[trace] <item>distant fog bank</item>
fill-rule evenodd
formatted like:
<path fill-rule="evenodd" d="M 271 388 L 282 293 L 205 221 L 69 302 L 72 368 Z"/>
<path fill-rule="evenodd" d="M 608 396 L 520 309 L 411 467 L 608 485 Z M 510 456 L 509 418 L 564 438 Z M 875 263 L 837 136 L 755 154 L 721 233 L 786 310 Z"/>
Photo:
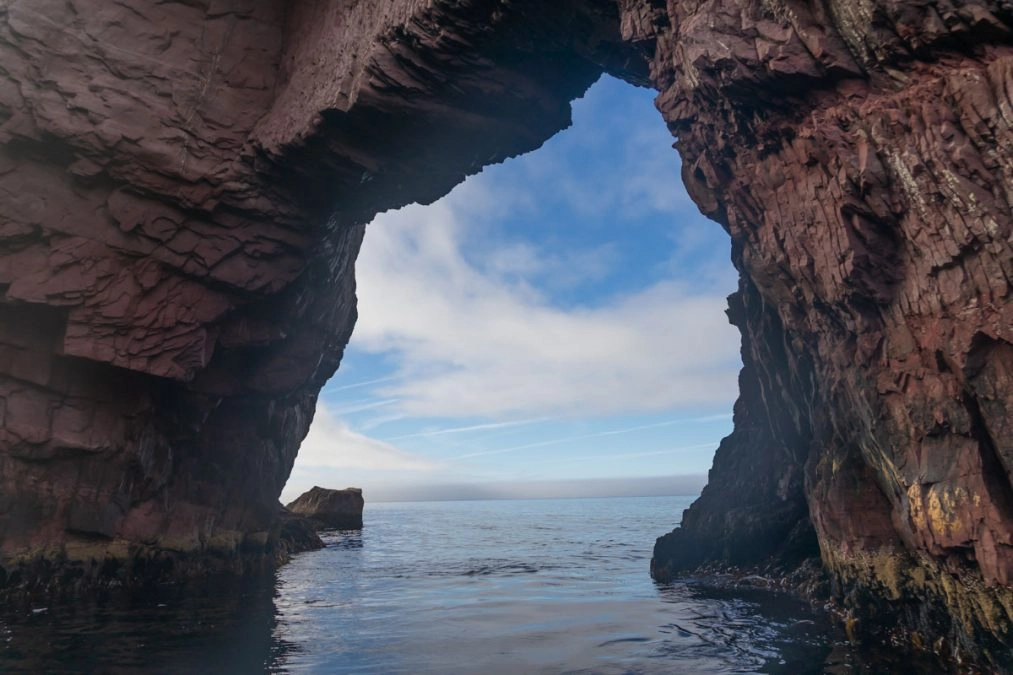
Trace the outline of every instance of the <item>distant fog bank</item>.
<path fill-rule="evenodd" d="M 363 493 L 367 502 L 431 501 L 603 497 L 658 496 L 694 496 L 700 493 L 708 480 L 705 474 L 691 474 L 640 478 L 590 479 L 550 481 L 515 481 L 462 484 L 393 484 L 380 487 L 372 486 Z"/>

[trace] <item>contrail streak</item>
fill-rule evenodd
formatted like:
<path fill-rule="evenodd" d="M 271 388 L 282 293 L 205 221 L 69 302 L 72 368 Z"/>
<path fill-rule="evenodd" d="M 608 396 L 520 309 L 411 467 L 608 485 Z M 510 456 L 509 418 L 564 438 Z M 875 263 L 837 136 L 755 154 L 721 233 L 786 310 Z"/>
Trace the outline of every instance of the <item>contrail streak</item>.
<path fill-rule="evenodd" d="M 397 376 L 387 376 L 383 377 L 335 387 L 325 387 L 322 393 L 329 393 L 367 386 L 395 380 L 400 378 Z"/>
<path fill-rule="evenodd" d="M 476 431 L 492 430 L 532 424 L 550 419 L 545 417 L 531 418 L 531 419 L 504 422 L 490 423 L 448 428 L 402 435 L 383 440 L 391 441 L 423 437 L 428 437 Z"/>
<path fill-rule="evenodd" d="M 723 414 L 692 418 L 686 418 L 626 428 L 558 438 L 499 449 L 470 453 L 449 459 L 463 459 L 500 454 L 525 449 L 548 446 L 570 441 L 630 433 L 636 431 L 670 426 L 679 424 L 720 420 L 730 418 L 731 414 Z"/>
<path fill-rule="evenodd" d="M 386 406 L 399 402 L 401 399 L 388 399 L 372 401 L 364 403 L 350 405 L 342 407 L 327 408 L 332 414 L 340 416 Z"/>

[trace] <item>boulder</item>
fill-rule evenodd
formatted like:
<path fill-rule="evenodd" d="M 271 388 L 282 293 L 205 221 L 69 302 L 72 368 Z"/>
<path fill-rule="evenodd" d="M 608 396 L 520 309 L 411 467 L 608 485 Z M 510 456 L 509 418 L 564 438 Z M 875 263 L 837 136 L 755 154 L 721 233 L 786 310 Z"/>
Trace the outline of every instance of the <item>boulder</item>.
<path fill-rule="evenodd" d="M 363 527 L 362 514 L 364 502 L 361 489 L 352 487 L 341 490 L 329 489 L 316 486 L 286 506 L 288 510 L 307 519 L 319 529 L 359 529 Z"/>

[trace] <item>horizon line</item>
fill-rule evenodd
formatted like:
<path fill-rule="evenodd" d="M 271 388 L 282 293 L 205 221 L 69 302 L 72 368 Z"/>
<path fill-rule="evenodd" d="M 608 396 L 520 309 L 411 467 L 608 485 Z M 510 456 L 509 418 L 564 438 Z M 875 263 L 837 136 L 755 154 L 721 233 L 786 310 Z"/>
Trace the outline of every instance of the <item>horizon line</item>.
<path fill-rule="evenodd" d="M 541 501 L 564 500 L 595 499 L 618 499 L 641 498 L 674 497 L 700 497 L 700 491 L 692 493 L 656 493 L 632 495 L 577 495 L 550 497 L 500 496 L 476 497 L 449 497 L 437 499 L 406 499 L 388 498 L 365 501 L 365 507 L 372 503 L 422 503 L 456 501 L 454 502 L 479 501 Z"/>

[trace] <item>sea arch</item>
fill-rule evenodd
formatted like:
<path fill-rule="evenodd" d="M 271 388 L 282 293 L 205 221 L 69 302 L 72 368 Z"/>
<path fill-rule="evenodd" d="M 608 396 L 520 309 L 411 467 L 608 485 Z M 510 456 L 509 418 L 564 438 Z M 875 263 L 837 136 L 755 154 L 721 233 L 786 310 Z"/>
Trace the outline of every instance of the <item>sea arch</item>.
<path fill-rule="evenodd" d="M 1013 551 L 1011 307 L 1010 127 L 1011 17 L 995 3 L 799 2 L 793 0 L 583 1 L 178 2 L 115 11 L 97 0 L 45 3 L 11 0 L 0 9 L 0 184 L 5 206 L 0 234 L 0 411 L 0 553 L 3 585 L 89 584 L 110 574 L 139 580 L 269 566 L 278 555 L 276 501 L 310 421 L 316 394 L 337 367 L 355 319 L 353 264 L 365 224 L 380 210 L 434 200 L 482 166 L 534 148 L 569 122 L 569 103 L 603 72 L 659 90 L 657 105 L 677 140 L 687 188 L 700 209 L 728 230 L 741 280 L 728 314 L 744 335 L 736 429 L 719 448 L 709 486 L 676 532 L 659 540 L 652 572 L 661 580 L 706 561 L 797 563 L 818 551 L 839 596 L 854 607 L 898 612 L 907 627 L 947 638 L 951 646 L 998 659 L 1009 644 Z"/>

